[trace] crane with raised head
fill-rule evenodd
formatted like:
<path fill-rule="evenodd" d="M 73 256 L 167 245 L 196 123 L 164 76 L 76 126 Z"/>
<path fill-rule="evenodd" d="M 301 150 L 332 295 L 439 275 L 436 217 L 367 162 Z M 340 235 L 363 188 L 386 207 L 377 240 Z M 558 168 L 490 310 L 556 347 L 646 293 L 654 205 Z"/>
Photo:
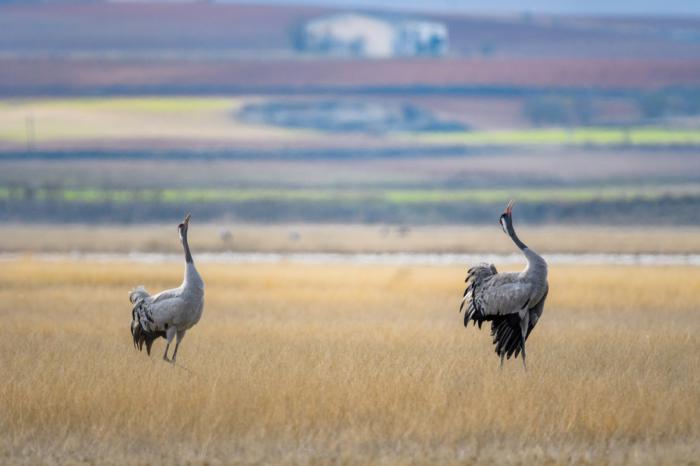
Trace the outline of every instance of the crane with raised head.
<path fill-rule="evenodd" d="M 500 358 L 501 368 L 505 359 L 522 354 L 523 367 L 527 369 L 526 362 L 525 342 L 541 317 L 548 292 L 547 264 L 542 257 L 523 243 L 516 234 L 513 226 L 512 215 L 513 201 L 510 201 L 499 220 L 501 227 L 525 256 L 527 263 L 526 267 L 520 272 L 499 273 L 493 264 L 482 263 L 469 269 L 466 280 L 467 285 L 460 307 L 460 312 L 464 310 L 464 327 L 471 321 L 480 328 L 484 321 L 491 321 L 491 333 L 495 347 L 495 351 Z"/>
<path fill-rule="evenodd" d="M 199 321 L 203 312 L 204 296 L 204 283 L 194 264 L 188 242 L 188 229 L 191 215 L 187 214 L 182 223 L 178 225 L 179 237 L 184 249 L 185 263 L 184 278 L 182 283 L 179 287 L 151 295 L 141 286 L 137 287 L 131 291 L 129 297 L 132 304 L 132 315 L 131 330 L 134 346 L 140 351 L 145 344 L 149 356 L 153 341 L 160 337 L 165 338 L 167 342 L 163 359 L 169 362 L 175 363 L 179 346 L 187 331 Z M 176 336 L 177 340 L 171 360 L 167 357 L 171 342 Z"/>

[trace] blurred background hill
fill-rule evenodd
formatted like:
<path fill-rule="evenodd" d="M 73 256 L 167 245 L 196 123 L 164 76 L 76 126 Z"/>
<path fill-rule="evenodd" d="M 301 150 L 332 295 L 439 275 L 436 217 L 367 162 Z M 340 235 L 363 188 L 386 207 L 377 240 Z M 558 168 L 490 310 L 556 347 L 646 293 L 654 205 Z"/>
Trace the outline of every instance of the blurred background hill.
<path fill-rule="evenodd" d="M 518 200 L 520 218 L 532 223 L 627 225 L 697 225 L 700 220 L 700 13 L 694 2 L 589 2 L 585 5 L 540 1 L 524 12 L 513 2 L 384 2 L 214 2 L 114 2 L 94 1 L 0 2 L 0 220 L 23 223 L 98 223 L 171 222 L 187 209 L 208 222 L 303 222 L 417 225 L 492 223 L 509 197 Z"/>

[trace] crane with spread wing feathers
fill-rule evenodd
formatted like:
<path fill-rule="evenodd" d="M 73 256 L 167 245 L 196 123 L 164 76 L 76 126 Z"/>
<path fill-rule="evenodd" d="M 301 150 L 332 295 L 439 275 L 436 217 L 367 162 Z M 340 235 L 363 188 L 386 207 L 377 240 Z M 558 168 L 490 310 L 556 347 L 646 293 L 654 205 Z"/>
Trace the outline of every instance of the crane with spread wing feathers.
<path fill-rule="evenodd" d="M 499 220 L 503 230 L 523 253 L 527 261 L 526 267 L 520 273 L 498 273 L 494 265 L 483 263 L 469 269 L 466 281 L 467 285 L 460 307 L 460 311 L 465 310 L 464 321 L 465 328 L 471 320 L 481 328 L 484 321 L 491 321 L 491 333 L 496 352 L 500 358 L 501 368 L 505 357 L 522 355 L 523 366 L 526 370 L 525 343 L 542 314 L 548 292 L 547 271 L 547 264 L 543 258 L 523 243 L 516 234 L 512 222 L 512 200 Z"/>
<path fill-rule="evenodd" d="M 163 359 L 175 364 L 178 348 L 187 331 L 200 320 L 202 314 L 204 301 L 204 283 L 194 264 L 188 243 L 188 228 L 191 215 L 187 214 L 183 222 L 178 225 L 179 236 L 183 246 L 185 255 L 185 267 L 183 283 L 177 288 L 166 290 L 151 296 L 141 285 L 130 292 L 130 300 L 133 306 L 132 311 L 131 332 L 135 348 L 141 350 L 145 343 L 148 356 L 155 338 L 164 337 L 167 342 Z M 169 347 L 174 337 L 178 337 L 171 361 L 168 357 Z"/>

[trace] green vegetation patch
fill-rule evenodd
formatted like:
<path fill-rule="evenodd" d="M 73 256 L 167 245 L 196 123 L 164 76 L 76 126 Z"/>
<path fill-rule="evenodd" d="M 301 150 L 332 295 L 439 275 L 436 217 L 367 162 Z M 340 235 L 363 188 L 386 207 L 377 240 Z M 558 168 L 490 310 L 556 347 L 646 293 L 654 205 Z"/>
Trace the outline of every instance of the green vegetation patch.
<path fill-rule="evenodd" d="M 574 128 L 570 129 L 558 128 L 505 131 L 473 132 L 427 133 L 415 136 L 422 142 L 442 144 L 487 145 L 511 146 L 516 145 L 597 145 L 601 146 L 612 145 L 700 145 L 700 129 L 679 129 L 648 127 L 632 128 L 601 128 Z"/>
<path fill-rule="evenodd" d="M 90 189 L 37 189 L 0 187 L 0 200 L 51 200 L 94 203 L 110 202 L 117 203 L 145 202 L 180 203 L 207 203 L 222 202 L 239 203 L 261 201 L 308 203 L 382 202 L 392 204 L 425 204 L 466 202 L 471 203 L 499 203 L 515 197 L 520 202 L 532 203 L 553 202 L 586 202 L 594 200 L 609 201 L 636 199 L 654 200 L 663 197 L 693 196 L 700 195 L 700 185 L 675 185 L 667 186 L 616 188 L 591 187 L 587 188 L 502 190 L 496 189 L 468 190 L 437 190 L 415 189 L 361 190 L 285 189 L 216 189 L 112 190 Z"/>

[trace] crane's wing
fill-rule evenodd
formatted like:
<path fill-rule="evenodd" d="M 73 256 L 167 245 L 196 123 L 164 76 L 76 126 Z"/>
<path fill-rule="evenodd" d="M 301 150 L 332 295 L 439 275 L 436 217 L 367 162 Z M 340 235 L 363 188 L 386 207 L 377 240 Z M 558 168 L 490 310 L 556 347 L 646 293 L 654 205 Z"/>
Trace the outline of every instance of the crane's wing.
<path fill-rule="evenodd" d="M 175 297 L 179 297 L 182 291 L 181 288 L 177 288 L 173 289 L 165 290 L 152 296 L 150 302 L 155 303 L 173 298 Z"/>
<path fill-rule="evenodd" d="M 482 263 L 469 269 L 465 281 L 467 284 L 460 306 L 460 313 L 464 309 L 465 313 L 464 318 L 464 325 L 467 326 L 470 320 L 473 320 L 475 325 L 478 323 L 480 329 L 485 317 L 483 311 L 483 302 L 480 298 L 483 290 L 487 285 L 491 278 L 497 274 L 497 268 L 492 264 Z"/>
<path fill-rule="evenodd" d="M 522 333 L 520 325 L 520 318 L 518 314 L 508 314 L 493 318 L 491 325 L 491 333 L 495 347 L 495 352 L 501 357 L 505 356 L 509 359 L 513 355 L 517 358 L 520 352 L 521 348 Z M 525 338 L 526 341 L 531 332 L 534 328 L 543 312 L 544 305 L 548 292 L 548 285 L 543 296 L 536 304 L 528 309 L 529 317 L 528 329 Z"/>
<path fill-rule="evenodd" d="M 154 340 L 160 337 L 165 337 L 165 333 L 174 315 L 184 304 L 176 290 L 168 290 L 152 296 L 142 287 L 138 287 L 130 292 L 130 300 L 133 304 L 132 313 L 131 332 L 135 347 L 141 350 L 145 343 L 148 355 Z"/>
<path fill-rule="evenodd" d="M 471 320 L 480 327 L 484 320 L 491 321 L 497 316 L 516 314 L 528 305 L 531 288 L 527 283 L 523 283 L 517 280 L 518 275 L 511 273 L 497 273 L 495 266 L 491 264 L 481 264 L 470 269 L 466 280 L 467 285 L 459 311 L 466 307 L 464 321 L 466 327 Z"/>

